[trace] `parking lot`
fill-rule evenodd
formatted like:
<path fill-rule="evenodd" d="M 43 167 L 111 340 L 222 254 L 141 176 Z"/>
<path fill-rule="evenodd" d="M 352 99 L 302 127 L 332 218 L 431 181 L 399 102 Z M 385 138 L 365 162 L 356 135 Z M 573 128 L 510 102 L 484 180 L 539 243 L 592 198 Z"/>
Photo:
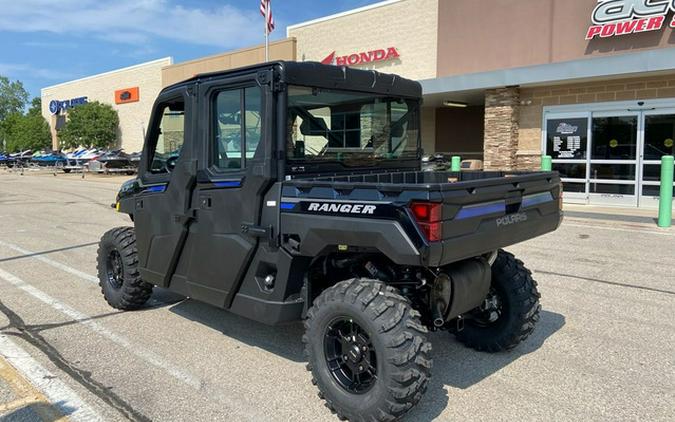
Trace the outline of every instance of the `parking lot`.
<path fill-rule="evenodd" d="M 308 421 L 335 420 L 319 399 L 305 369 L 301 344 L 302 327 L 298 324 L 279 327 L 264 326 L 200 303 L 157 290 L 148 306 L 139 312 L 121 313 L 107 306 L 97 286 L 95 262 L 97 240 L 105 230 L 131 222 L 109 207 L 122 178 L 8 174 L 0 170 L 0 420 L 56 420 L 59 411 L 71 420 L 165 420 Z M 414 421 L 447 420 L 674 420 L 675 412 L 675 230 L 663 230 L 649 224 L 569 217 L 558 232 L 510 248 L 535 274 L 542 296 L 542 318 L 533 335 L 517 351 L 493 355 L 467 350 L 446 333 L 432 334 L 434 373 L 427 394 L 406 420 Z"/>

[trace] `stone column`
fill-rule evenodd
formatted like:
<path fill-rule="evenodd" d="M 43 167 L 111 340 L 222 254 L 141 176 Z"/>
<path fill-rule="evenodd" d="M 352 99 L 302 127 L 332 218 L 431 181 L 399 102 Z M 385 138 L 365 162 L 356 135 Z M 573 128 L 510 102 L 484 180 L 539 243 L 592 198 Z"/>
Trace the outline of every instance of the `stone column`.
<path fill-rule="evenodd" d="M 520 91 L 518 87 L 510 87 L 488 90 L 485 94 L 485 124 L 484 147 L 484 170 L 515 170 L 517 166 L 516 154 L 518 149 L 519 115 L 520 103 Z"/>

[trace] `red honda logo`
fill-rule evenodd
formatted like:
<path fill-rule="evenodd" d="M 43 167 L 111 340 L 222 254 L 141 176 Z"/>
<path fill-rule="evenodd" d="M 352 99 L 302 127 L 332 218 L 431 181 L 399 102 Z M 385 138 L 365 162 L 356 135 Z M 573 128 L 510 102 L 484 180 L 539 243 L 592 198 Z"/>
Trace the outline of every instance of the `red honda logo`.
<path fill-rule="evenodd" d="M 390 47 L 386 49 L 378 49 L 365 52 L 355 53 L 349 55 L 337 56 L 335 51 L 330 54 L 320 62 L 323 63 L 321 64 L 343 66 L 353 66 L 376 62 L 387 61 L 397 59 L 401 56 L 395 47 Z"/>

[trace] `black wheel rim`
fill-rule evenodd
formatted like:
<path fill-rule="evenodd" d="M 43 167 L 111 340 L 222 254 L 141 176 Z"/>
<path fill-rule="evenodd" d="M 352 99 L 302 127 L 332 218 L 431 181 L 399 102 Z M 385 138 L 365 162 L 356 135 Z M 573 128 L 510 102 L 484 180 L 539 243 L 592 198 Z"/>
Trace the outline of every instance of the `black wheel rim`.
<path fill-rule="evenodd" d="M 504 297 L 498 290 L 493 287 L 491 287 L 487 297 L 479 309 L 475 314 L 473 320 L 474 324 L 482 327 L 486 327 L 498 324 L 506 310 L 507 305 L 505 302 Z"/>
<path fill-rule="evenodd" d="M 107 277 L 108 283 L 112 288 L 116 289 L 120 289 L 123 284 L 123 265 L 121 256 L 117 250 L 113 250 L 109 252 L 107 259 Z"/>
<path fill-rule="evenodd" d="M 369 335 L 359 324 L 349 317 L 341 317 L 334 320 L 327 326 L 324 337 L 325 358 L 329 371 L 340 386 L 347 391 L 354 394 L 363 394 L 369 391 L 374 385 L 377 379 L 377 359 L 376 352 Z"/>

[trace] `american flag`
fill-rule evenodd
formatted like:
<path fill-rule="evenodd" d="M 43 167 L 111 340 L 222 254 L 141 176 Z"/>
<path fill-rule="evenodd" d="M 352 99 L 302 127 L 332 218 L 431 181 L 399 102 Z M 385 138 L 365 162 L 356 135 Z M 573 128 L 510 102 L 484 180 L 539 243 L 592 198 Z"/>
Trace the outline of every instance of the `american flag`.
<path fill-rule="evenodd" d="M 267 32 L 270 33 L 275 29 L 275 25 L 274 20 L 272 13 L 271 6 L 271 0 L 261 0 L 260 9 L 261 14 L 266 18 Z"/>

